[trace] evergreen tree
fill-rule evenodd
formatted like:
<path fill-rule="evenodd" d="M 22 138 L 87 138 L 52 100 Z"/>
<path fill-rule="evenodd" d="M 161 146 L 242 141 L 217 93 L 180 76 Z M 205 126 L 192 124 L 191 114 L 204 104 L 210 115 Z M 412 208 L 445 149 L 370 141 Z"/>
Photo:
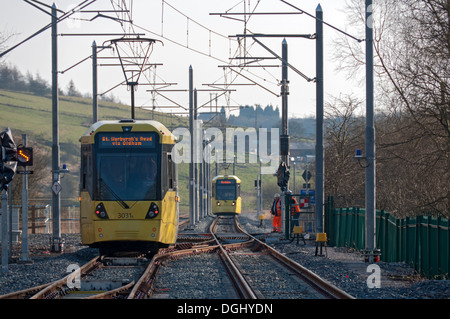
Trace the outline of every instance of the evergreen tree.
<path fill-rule="evenodd" d="M 69 83 L 67 88 L 67 92 L 66 95 L 68 96 L 81 97 L 82 95 L 76 88 L 73 80 L 71 79 Z"/>

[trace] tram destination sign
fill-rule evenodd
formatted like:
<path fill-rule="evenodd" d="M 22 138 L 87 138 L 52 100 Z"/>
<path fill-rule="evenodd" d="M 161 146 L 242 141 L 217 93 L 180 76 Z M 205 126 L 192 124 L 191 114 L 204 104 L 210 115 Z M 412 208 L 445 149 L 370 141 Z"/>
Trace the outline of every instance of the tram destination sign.
<path fill-rule="evenodd" d="M 144 147 L 146 148 L 155 146 L 155 134 L 150 132 L 135 132 L 131 133 L 113 132 L 102 132 L 98 134 L 98 143 L 100 147 L 114 148 L 119 147 L 135 147 L 137 148 Z"/>
<path fill-rule="evenodd" d="M 236 184 L 236 181 L 234 180 L 218 180 L 218 182 L 216 183 L 221 184 Z"/>

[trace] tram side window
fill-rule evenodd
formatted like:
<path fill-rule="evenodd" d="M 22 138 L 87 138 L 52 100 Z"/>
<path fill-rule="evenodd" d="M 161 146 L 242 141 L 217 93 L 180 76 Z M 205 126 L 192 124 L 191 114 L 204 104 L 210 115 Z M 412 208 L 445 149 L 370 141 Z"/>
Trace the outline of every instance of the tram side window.
<path fill-rule="evenodd" d="M 168 173 L 169 185 L 169 189 L 174 190 L 176 189 L 176 184 L 174 178 L 175 171 L 174 162 L 172 161 L 172 157 L 171 153 L 167 153 L 168 165 Z"/>
<path fill-rule="evenodd" d="M 162 158 L 164 159 L 161 164 L 161 180 L 163 196 L 169 190 L 176 191 L 177 187 L 177 178 L 176 165 L 172 157 L 170 150 L 163 150 Z"/>
<path fill-rule="evenodd" d="M 82 191 L 86 191 L 87 190 L 91 195 L 92 189 L 92 145 L 82 145 L 81 150 L 81 166 L 80 183 L 80 187 Z"/>

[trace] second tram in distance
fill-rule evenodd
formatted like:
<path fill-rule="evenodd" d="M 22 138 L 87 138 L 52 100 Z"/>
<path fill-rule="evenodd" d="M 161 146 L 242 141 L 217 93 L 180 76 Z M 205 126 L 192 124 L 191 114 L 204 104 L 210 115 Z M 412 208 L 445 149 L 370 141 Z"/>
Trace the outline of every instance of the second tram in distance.
<path fill-rule="evenodd" d="M 220 175 L 213 178 L 212 183 L 212 213 L 216 215 L 235 215 L 241 213 L 241 198 L 240 194 L 241 180 L 237 176 L 231 175 Z"/>

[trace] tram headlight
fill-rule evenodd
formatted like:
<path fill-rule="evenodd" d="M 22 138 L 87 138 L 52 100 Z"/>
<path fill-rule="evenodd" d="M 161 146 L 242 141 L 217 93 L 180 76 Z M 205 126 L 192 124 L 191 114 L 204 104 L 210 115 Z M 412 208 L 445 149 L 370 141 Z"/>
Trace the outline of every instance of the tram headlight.
<path fill-rule="evenodd" d="M 221 204 L 218 200 L 217 202 L 217 206 L 220 206 Z"/>
<path fill-rule="evenodd" d="M 96 216 L 102 219 L 109 219 L 108 214 L 107 216 L 106 210 L 103 203 L 99 203 L 96 207 L 95 212 Z"/>
<path fill-rule="evenodd" d="M 236 204 L 233 200 L 232 205 L 233 206 L 237 205 Z"/>
<path fill-rule="evenodd" d="M 153 202 L 152 202 L 147 213 L 146 218 L 147 219 L 151 219 L 156 217 L 159 213 L 159 209 L 157 205 Z"/>

